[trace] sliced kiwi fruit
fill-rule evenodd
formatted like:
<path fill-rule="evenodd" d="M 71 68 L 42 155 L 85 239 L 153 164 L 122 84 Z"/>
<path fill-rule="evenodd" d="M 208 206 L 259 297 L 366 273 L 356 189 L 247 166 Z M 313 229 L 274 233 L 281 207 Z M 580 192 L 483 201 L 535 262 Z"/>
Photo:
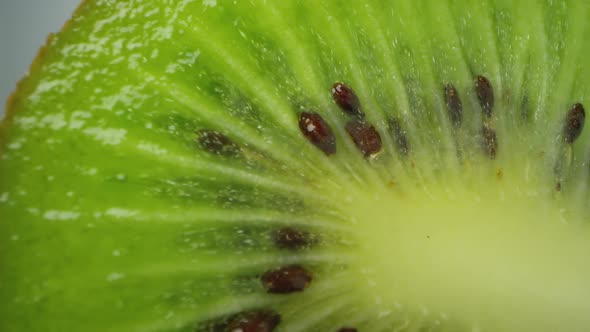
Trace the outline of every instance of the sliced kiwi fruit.
<path fill-rule="evenodd" d="M 217 0 L 139 1 L 85 1 L 61 32 L 51 36 L 9 102 L 0 130 L 0 331 L 325 331 L 590 331 L 590 133 L 584 129 L 585 105 L 590 101 L 589 5 L 582 1 L 472 1 L 233 1 Z"/>

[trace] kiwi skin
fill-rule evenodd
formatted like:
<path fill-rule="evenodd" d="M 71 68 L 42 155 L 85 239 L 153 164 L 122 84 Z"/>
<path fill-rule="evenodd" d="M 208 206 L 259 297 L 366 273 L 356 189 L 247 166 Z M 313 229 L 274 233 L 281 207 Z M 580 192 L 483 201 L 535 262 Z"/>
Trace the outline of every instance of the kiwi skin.
<path fill-rule="evenodd" d="M 181 13 L 174 38 L 139 46 L 147 59 L 158 48 L 158 59 L 137 64 L 131 55 L 120 67 L 113 55 L 93 58 L 95 50 L 78 49 L 91 68 L 113 68 L 113 77 L 79 82 L 74 92 L 55 88 L 35 101 L 44 81 L 65 63 L 70 75 L 80 55 L 64 52 L 97 36 L 91 32 L 116 16 L 130 32 L 137 23 L 170 24 L 137 15 L 159 6 L 162 20 L 174 17 L 158 1 L 138 7 L 133 15 L 122 15 L 113 3 L 87 0 L 60 34 L 51 38 L 9 102 L 7 118 L 0 125 L 2 159 L 0 163 L 0 269 L 0 331 L 179 331 L 271 329 L 282 331 L 392 330 L 583 331 L 588 328 L 588 255 L 586 133 L 569 132 L 568 111 L 588 96 L 588 61 L 576 61 L 589 47 L 577 37 L 586 33 L 587 5 L 567 1 L 563 8 L 536 2 L 392 3 L 373 1 L 344 8 L 331 1 L 309 4 L 287 1 L 273 5 L 196 2 L 171 7 Z M 317 112 L 332 129 L 327 141 L 336 143 L 336 153 L 327 153 L 309 141 L 297 124 L 302 112 Z M 329 95 L 335 82 L 345 82 L 356 95 L 364 116 L 342 111 Z M 459 126 L 444 106 L 445 85 L 455 85 L 464 111 Z M 130 91 L 154 98 L 126 106 L 124 97 L 104 110 L 96 97 L 122 96 Z M 345 130 L 348 123 L 358 124 L 359 138 L 377 132 L 383 143 L 366 150 Z M 481 108 L 475 83 L 480 74 L 494 87 L 494 103 Z M 521 46 L 524 36 L 536 36 L 545 30 L 547 43 L 565 40 L 563 48 L 542 47 L 538 37 Z M 222 150 L 198 141 L 202 131 L 219 133 Z M 289 228 L 298 239 L 293 246 L 275 236 L 278 230 Z M 80 119 L 68 117 L 84 108 L 90 115 L 79 132 Z M 304 28 L 292 28 L 300 17 L 310 18 Z M 270 271 L 274 282 L 278 289 L 264 284 Z M 197 61 L 188 66 L 187 59 L 198 49 Z M 123 29 L 110 27 L 105 34 L 119 35 Z M 537 29 L 540 18 L 546 19 L 546 29 Z M 226 29 L 227 22 L 235 22 L 240 29 Z M 493 36 L 501 41 L 491 53 Z M 61 111 L 67 115 L 65 128 L 60 120 Z M 392 47 L 383 40 L 398 38 Z M 146 25 L 146 35 L 158 35 Z M 407 26 L 406 17 L 417 17 Z"/>

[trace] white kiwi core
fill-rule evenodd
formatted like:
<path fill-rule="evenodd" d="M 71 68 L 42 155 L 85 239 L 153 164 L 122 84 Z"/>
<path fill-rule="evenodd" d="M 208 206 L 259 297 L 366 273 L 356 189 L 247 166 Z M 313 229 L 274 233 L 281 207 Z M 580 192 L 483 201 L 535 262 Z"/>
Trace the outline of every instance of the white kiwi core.
<path fill-rule="evenodd" d="M 446 188 L 440 185 L 407 188 L 391 183 L 385 186 L 377 186 L 355 198 L 349 208 L 356 225 L 358 240 L 362 249 L 357 261 L 358 282 L 366 285 L 367 299 L 377 307 L 376 316 L 395 315 L 398 310 L 409 309 L 413 312 L 422 312 L 429 321 L 446 320 L 456 318 L 463 322 L 471 322 L 473 329 L 483 325 L 488 329 L 493 325 L 495 331 L 558 331 L 560 326 L 577 326 L 581 332 L 585 327 L 585 320 L 573 325 L 575 320 L 590 311 L 590 292 L 586 286 L 590 279 L 590 264 L 586 261 L 590 250 L 590 229 L 576 213 L 560 203 L 559 193 L 542 193 L 515 189 L 529 186 L 522 180 L 502 178 L 499 172 L 488 177 L 482 177 L 469 188 L 465 187 Z M 505 181 L 511 181 L 510 186 L 505 186 Z"/>

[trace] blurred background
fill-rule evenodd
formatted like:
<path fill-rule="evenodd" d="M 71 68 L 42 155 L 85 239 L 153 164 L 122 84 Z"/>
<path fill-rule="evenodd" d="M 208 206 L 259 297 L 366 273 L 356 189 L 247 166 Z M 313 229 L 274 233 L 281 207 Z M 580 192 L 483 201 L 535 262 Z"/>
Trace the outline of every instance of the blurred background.
<path fill-rule="evenodd" d="M 5 101 L 15 88 L 16 82 L 25 75 L 32 60 L 50 32 L 57 32 L 74 11 L 81 0 L 0 0 L 0 118 L 5 110 Z"/>

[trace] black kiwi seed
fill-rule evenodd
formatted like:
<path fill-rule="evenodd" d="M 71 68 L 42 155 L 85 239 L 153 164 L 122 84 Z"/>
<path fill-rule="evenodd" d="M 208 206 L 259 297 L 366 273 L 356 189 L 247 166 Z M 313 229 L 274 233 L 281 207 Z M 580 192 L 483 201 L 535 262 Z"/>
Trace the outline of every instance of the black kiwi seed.
<path fill-rule="evenodd" d="M 482 128 L 483 143 L 484 147 L 484 148 L 490 159 L 495 159 L 497 152 L 497 137 L 496 133 L 494 129 L 486 125 L 485 124 Z"/>
<path fill-rule="evenodd" d="M 454 128 L 458 128 L 461 126 L 463 114 L 462 103 L 459 96 L 457 91 L 454 86 L 449 82 L 445 87 L 445 100 L 450 120 Z"/>
<path fill-rule="evenodd" d="M 299 127 L 303 135 L 318 148 L 323 151 L 326 155 L 330 155 L 336 153 L 336 143 L 335 138 L 331 129 L 327 123 L 319 114 L 310 112 L 302 112 L 299 117 Z"/>
<path fill-rule="evenodd" d="M 347 123 L 345 128 L 347 132 L 353 140 L 356 145 L 366 158 L 376 154 L 381 150 L 382 144 L 381 138 L 375 127 L 367 123 L 367 122 L 356 119 Z"/>
<path fill-rule="evenodd" d="M 350 87 L 345 84 L 341 82 L 334 83 L 331 91 L 333 98 L 335 102 L 342 110 L 351 115 L 362 117 L 364 117 L 364 113 L 361 109 L 360 101 L 354 91 Z"/>
<path fill-rule="evenodd" d="M 398 150 L 404 157 L 408 155 L 409 151 L 409 144 L 406 132 L 402 127 L 400 121 L 395 118 L 389 118 L 389 125 L 394 137 L 395 142 Z"/>
<path fill-rule="evenodd" d="M 231 320 L 224 332 L 271 332 L 279 325 L 281 318 L 279 314 L 273 311 L 254 311 L 241 314 L 239 314 Z"/>
<path fill-rule="evenodd" d="M 557 181 L 556 185 L 555 186 L 555 190 L 556 192 L 560 192 L 561 190 L 561 181 Z"/>
<path fill-rule="evenodd" d="M 487 117 L 491 117 L 493 111 L 494 103 L 494 95 L 492 86 L 489 80 L 485 76 L 477 75 L 475 83 L 475 87 L 480 104 L 482 108 L 483 112 Z"/>
<path fill-rule="evenodd" d="M 274 231 L 272 235 L 272 239 L 274 243 L 278 248 L 283 249 L 296 250 L 304 248 L 313 244 L 314 240 L 312 236 L 309 232 L 295 229 L 290 227 L 285 227 Z"/>
<path fill-rule="evenodd" d="M 263 274 L 261 278 L 262 285 L 266 289 L 268 293 L 281 294 L 286 294 L 303 291 L 305 289 L 310 285 L 312 278 L 311 273 L 304 268 L 298 265 L 292 265 L 273 270 L 271 270 Z"/>
<path fill-rule="evenodd" d="M 200 146 L 205 150 L 211 153 L 220 155 L 233 156 L 239 154 L 241 150 L 239 146 L 229 138 L 223 134 L 213 130 L 203 129 L 196 132 L 198 136 L 197 140 Z"/>
<path fill-rule="evenodd" d="M 583 105 L 580 103 L 576 103 L 571 107 L 566 116 L 565 120 L 565 124 L 563 129 L 564 141 L 568 144 L 572 144 L 580 135 L 584 126 L 585 118 L 585 111 Z"/>
<path fill-rule="evenodd" d="M 343 327 L 345 328 L 341 328 L 336 332 L 357 332 L 359 331 L 355 328 Z"/>

